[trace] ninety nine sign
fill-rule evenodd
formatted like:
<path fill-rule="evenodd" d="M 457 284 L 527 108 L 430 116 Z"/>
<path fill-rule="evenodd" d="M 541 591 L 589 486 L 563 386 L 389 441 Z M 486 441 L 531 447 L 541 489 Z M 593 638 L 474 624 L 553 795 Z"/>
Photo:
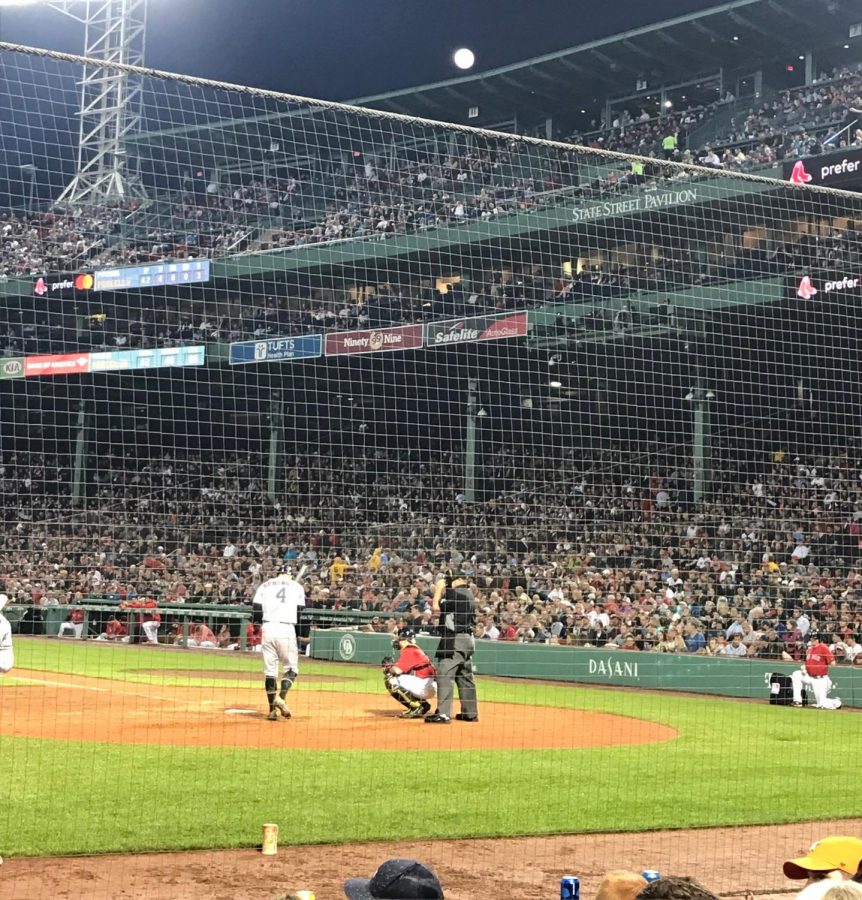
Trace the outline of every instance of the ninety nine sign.
<path fill-rule="evenodd" d="M 483 316 L 426 324 L 425 329 L 425 347 L 430 348 L 449 346 L 455 344 L 512 338 L 526 336 L 528 328 L 527 312 L 506 316 Z"/>
<path fill-rule="evenodd" d="M 327 356 L 397 351 L 422 348 L 423 342 L 423 325 L 413 325 L 384 329 L 330 334 L 326 335 L 325 351 Z"/>
<path fill-rule="evenodd" d="M 321 357 L 323 348 L 323 339 L 321 335 L 307 335 L 296 337 L 276 338 L 260 341 L 251 341 L 234 343 L 230 345 L 229 363 L 233 365 Z"/>
<path fill-rule="evenodd" d="M 90 355 L 86 353 L 76 354 L 53 355 L 47 356 L 30 356 L 24 358 L 24 377 L 50 376 L 86 373 L 90 371 Z"/>

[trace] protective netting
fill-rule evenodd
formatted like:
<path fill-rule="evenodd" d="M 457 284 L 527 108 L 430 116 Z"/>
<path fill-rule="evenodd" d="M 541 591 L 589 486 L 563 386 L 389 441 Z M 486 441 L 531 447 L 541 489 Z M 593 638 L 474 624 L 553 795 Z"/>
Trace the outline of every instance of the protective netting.
<path fill-rule="evenodd" d="M 0 806 L 0 852 L 9 855 L 253 846 L 263 822 L 279 822 L 288 843 L 625 831 L 820 820 L 828 813 L 862 815 L 846 780 L 858 764 L 858 716 L 831 707 L 862 705 L 859 582 L 862 482 L 859 349 L 862 204 L 856 195 L 806 184 L 817 163 L 799 158 L 792 181 L 488 132 L 140 70 L 102 67 L 111 98 L 135 88 L 135 124 L 106 100 L 100 112 L 105 138 L 75 189 L 81 73 L 97 62 L 0 46 L 0 374 L 0 483 L 4 497 L 0 553 L 17 663 L 0 681 L 0 759 L 14 789 Z M 539 892 L 568 868 L 590 879 L 619 866 L 698 875 L 717 890 L 786 889 L 779 862 L 825 832 L 817 824 L 791 833 L 729 832 L 738 866 L 731 880 L 695 832 L 648 844 L 609 838 L 597 854 L 540 838 L 483 848 L 470 896 L 485 897 L 502 869 Z M 432 599 L 438 577 L 461 574 L 475 597 L 480 722 L 429 727 L 395 718 L 420 702 L 367 665 L 391 653 L 391 634 L 409 627 L 429 653 L 441 621 Z M 289 722 L 269 723 L 252 597 L 287 564 L 302 575 L 308 608 L 299 621 L 299 651 L 352 666 L 301 660 Z M 813 640 L 831 648 L 833 691 L 812 679 L 805 698 L 831 715 L 768 706 L 771 673 L 798 673 Z M 420 844 L 404 852 L 448 872 L 476 850 Z M 47 896 L 13 860 L 10 896 Z M 113 859 L 93 897 L 122 885 L 124 862 Z M 286 861 L 272 889 L 308 887 Z M 756 847 L 775 854 L 774 871 L 755 871 Z M 140 896 L 181 896 L 155 878 Z"/>

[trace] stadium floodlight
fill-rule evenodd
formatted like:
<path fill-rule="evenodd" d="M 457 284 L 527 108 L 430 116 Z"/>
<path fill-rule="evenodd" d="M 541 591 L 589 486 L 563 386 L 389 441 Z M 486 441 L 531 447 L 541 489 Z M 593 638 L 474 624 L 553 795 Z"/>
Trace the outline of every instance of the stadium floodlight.
<path fill-rule="evenodd" d="M 458 48 L 453 55 L 453 61 L 457 68 L 464 70 L 471 69 L 475 62 L 475 54 L 469 48 Z"/>
<path fill-rule="evenodd" d="M 552 388 L 558 389 L 562 387 L 562 383 L 559 379 L 554 379 L 549 382 L 549 386 Z"/>
<path fill-rule="evenodd" d="M 77 88 L 79 101 L 78 155 L 76 174 L 59 199 L 69 203 L 118 201 L 147 198 L 136 173 L 127 169 L 124 157 L 124 142 L 138 133 L 140 124 L 141 90 L 140 78 L 119 70 L 111 70 L 99 65 L 87 65 Z M 109 63 L 143 66 L 147 0 L 0 0 L 0 8 L 38 5 L 50 7 L 84 26 L 84 57 Z"/>

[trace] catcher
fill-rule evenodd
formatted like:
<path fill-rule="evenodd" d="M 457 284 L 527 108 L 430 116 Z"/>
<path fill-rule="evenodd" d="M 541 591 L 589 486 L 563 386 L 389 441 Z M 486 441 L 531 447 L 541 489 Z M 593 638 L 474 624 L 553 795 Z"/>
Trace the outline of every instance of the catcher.
<path fill-rule="evenodd" d="M 407 709 L 399 717 L 407 719 L 422 718 L 432 709 L 428 700 L 436 695 L 436 670 L 430 659 L 416 644 L 412 630 L 404 630 L 393 637 L 393 651 L 399 655 L 396 662 L 389 655 L 381 661 L 386 688 L 392 697 Z"/>

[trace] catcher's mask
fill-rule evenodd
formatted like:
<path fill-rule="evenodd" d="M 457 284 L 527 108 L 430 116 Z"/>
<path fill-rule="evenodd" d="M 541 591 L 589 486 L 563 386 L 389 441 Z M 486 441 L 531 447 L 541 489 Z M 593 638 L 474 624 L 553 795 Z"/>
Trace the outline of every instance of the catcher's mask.
<path fill-rule="evenodd" d="M 395 634 L 392 643 L 393 649 L 397 650 L 400 649 L 402 643 L 415 643 L 415 633 L 409 628 Z"/>

